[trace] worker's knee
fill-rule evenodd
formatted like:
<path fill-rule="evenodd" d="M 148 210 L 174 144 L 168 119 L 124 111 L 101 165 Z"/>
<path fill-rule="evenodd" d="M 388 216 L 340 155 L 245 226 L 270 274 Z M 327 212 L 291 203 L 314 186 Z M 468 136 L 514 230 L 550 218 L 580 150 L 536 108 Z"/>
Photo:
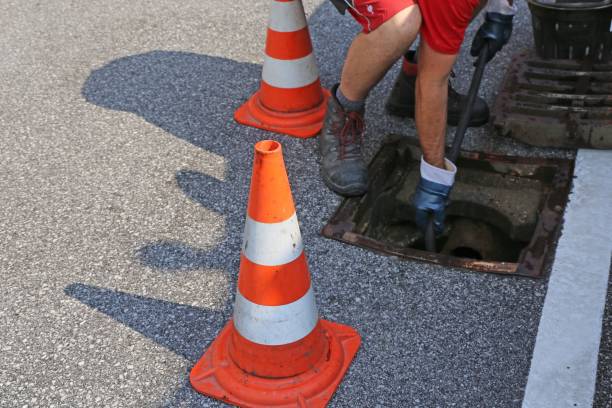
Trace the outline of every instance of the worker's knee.
<path fill-rule="evenodd" d="M 374 31 L 370 33 L 370 36 L 391 46 L 398 55 L 398 57 L 404 53 L 408 49 L 415 39 L 419 31 L 421 24 L 421 15 L 418 6 L 413 5 L 404 9 L 397 13 Z"/>
<path fill-rule="evenodd" d="M 405 41 L 408 39 L 414 39 L 419 31 L 422 20 L 419 8 L 415 4 L 399 12 L 388 21 L 390 24 L 396 37 L 400 41 Z"/>

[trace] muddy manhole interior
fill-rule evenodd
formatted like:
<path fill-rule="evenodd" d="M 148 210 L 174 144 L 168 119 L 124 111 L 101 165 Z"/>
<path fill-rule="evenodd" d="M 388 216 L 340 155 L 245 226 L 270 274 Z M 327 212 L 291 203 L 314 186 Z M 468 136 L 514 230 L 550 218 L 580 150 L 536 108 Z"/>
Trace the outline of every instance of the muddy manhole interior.
<path fill-rule="evenodd" d="M 458 162 L 459 170 L 447 212 L 447 227 L 437 242 L 438 254 L 425 251 L 423 236 L 414 223 L 414 209 L 409 201 L 418 181 L 421 152 L 414 140 L 397 135 L 388 135 L 370 164 L 370 185 L 368 193 L 364 197 L 345 199 L 323 230 L 325 236 L 392 255 L 423 260 L 445 265 L 463 267 L 479 271 L 530 276 L 535 277 L 541 276 L 551 258 L 567 197 L 573 164 L 570 160 L 517 158 L 464 152 Z"/>

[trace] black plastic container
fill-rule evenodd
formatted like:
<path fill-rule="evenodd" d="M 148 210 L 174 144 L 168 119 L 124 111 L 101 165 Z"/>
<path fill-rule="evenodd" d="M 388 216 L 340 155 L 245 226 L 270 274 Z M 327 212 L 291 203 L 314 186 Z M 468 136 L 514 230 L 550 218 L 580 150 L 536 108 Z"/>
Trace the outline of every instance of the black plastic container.
<path fill-rule="evenodd" d="M 545 59 L 562 59 L 589 60 L 595 62 L 609 62 L 612 58 L 612 0 L 527 0 L 532 14 L 533 30 L 537 55 Z"/>

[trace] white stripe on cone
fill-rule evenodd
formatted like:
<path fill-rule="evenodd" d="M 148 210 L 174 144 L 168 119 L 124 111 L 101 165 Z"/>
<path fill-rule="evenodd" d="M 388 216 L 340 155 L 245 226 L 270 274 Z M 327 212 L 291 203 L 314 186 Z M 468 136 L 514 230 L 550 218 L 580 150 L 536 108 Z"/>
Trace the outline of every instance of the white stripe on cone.
<path fill-rule="evenodd" d="M 276 223 L 262 223 L 251 219 L 247 214 L 242 246 L 242 253 L 252 262 L 264 266 L 274 266 L 283 265 L 291 262 L 300 256 L 303 250 L 303 243 L 296 214 L 294 213 L 290 218 L 284 221 Z"/>
<path fill-rule="evenodd" d="M 262 75 L 262 79 L 268 84 L 276 88 L 291 89 L 304 87 L 313 83 L 319 78 L 318 70 L 315 58 L 312 52 L 304 58 L 289 60 L 281 60 L 265 55 Z"/>
<path fill-rule="evenodd" d="M 272 4 L 269 19 L 268 27 L 273 30 L 279 32 L 294 32 L 302 29 L 307 26 L 304 9 L 301 1 L 297 1 L 285 2 L 273 1 Z"/>
<path fill-rule="evenodd" d="M 306 337 L 314 328 L 319 320 L 313 291 L 311 286 L 303 297 L 294 302 L 280 306 L 269 306 L 259 305 L 248 300 L 237 291 L 234 309 L 234 324 L 238 332 L 247 339 L 255 343 L 265 345 L 282 345 L 292 343 Z"/>

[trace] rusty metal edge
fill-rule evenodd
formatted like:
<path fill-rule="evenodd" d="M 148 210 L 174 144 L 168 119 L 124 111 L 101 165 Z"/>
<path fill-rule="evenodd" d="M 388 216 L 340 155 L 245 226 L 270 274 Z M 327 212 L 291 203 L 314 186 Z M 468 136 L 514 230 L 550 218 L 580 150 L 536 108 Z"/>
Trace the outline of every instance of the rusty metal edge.
<path fill-rule="evenodd" d="M 515 53 L 514 62 L 507 71 L 502 81 L 499 94 L 495 101 L 491 111 L 491 124 L 501 135 L 512 138 L 533 146 L 567 148 L 572 149 L 583 148 L 606 149 L 610 147 L 606 145 L 593 145 L 590 140 L 584 141 L 578 137 L 570 138 L 562 143 L 554 144 L 548 143 L 544 144 L 529 140 L 526 134 L 513 134 L 512 123 L 519 123 L 531 120 L 543 121 L 567 131 L 575 133 L 579 127 L 585 127 L 594 122 L 598 124 L 606 124 L 610 121 L 602 118 L 584 120 L 580 118 L 580 113 L 570 109 L 564 112 L 565 117 L 551 117 L 527 113 L 515 112 L 510 109 L 511 105 L 516 102 L 510 92 L 518 86 L 520 81 L 531 68 L 542 69 L 551 68 L 570 71 L 585 68 L 585 63 L 568 60 L 545 60 L 537 56 L 530 50 L 526 49 Z M 612 63 L 589 65 L 590 72 L 598 73 L 600 72 L 607 73 L 612 71 Z M 518 88 L 513 92 L 518 93 Z M 523 118 L 521 121 L 516 118 Z"/>
<path fill-rule="evenodd" d="M 437 265 L 461 268 L 476 272 L 537 278 L 543 278 L 554 257 L 553 253 L 561 230 L 563 214 L 567 203 L 571 180 L 573 175 L 574 161 L 570 159 L 544 158 L 530 158 L 515 156 L 506 156 L 479 152 L 461 151 L 460 158 L 532 165 L 542 165 L 555 166 L 557 170 L 553 179 L 552 187 L 540 204 L 540 215 L 530 243 L 522 252 L 517 263 L 483 261 L 438 254 L 411 248 L 396 248 L 352 231 L 354 224 L 347 221 L 347 214 L 353 214 L 362 199 L 348 198 L 344 200 L 321 231 L 321 236 L 374 251 L 386 255 L 432 263 Z M 379 158 L 377 153 L 372 162 Z"/>
<path fill-rule="evenodd" d="M 517 274 L 532 277 L 543 277 L 545 271 L 550 265 L 554 257 L 554 251 L 562 228 L 564 211 L 568 201 L 574 169 L 574 161 L 567 159 L 556 159 L 557 171 L 553 180 L 552 187 L 541 203 L 538 222 L 530 243 L 522 252 L 519 258 Z"/>

